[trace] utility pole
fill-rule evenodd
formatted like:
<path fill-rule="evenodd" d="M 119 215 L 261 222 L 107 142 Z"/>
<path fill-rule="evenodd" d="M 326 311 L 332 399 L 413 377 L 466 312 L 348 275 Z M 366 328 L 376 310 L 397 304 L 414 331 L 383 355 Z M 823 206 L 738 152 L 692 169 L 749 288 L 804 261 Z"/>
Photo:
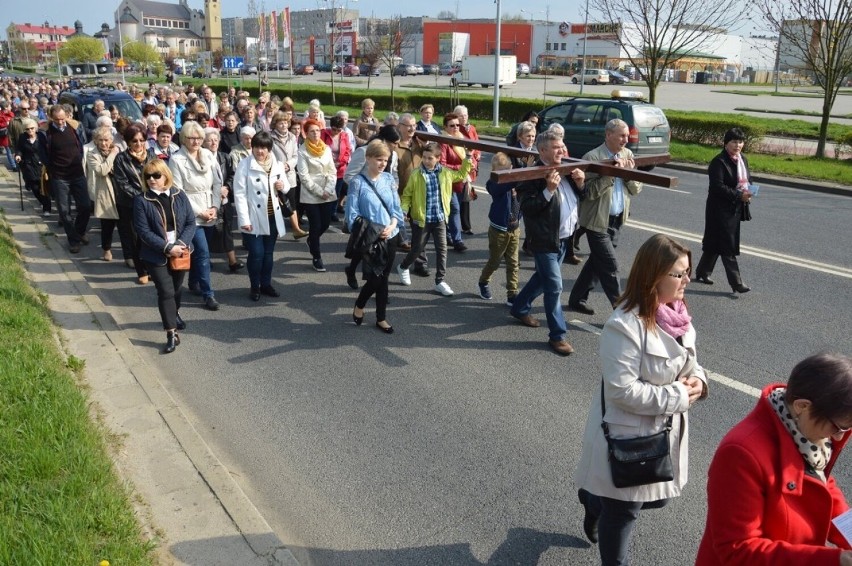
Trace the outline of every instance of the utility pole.
<path fill-rule="evenodd" d="M 587 50 L 588 23 L 589 7 L 589 0 L 586 0 L 585 7 L 585 13 L 584 32 L 583 43 L 582 68 L 580 74 L 580 95 L 582 96 L 584 90 L 585 74 L 585 70 Z"/>
<path fill-rule="evenodd" d="M 493 121 L 492 125 L 496 127 L 499 126 L 499 109 L 500 83 L 501 55 L 501 0 L 495 0 L 496 4 L 496 42 L 494 72 L 493 117 Z"/>

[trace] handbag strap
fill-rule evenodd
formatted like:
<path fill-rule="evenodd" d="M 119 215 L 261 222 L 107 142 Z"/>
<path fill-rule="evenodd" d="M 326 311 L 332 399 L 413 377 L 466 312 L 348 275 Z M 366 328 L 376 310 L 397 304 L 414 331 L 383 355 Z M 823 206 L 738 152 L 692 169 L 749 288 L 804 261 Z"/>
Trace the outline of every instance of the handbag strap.
<path fill-rule="evenodd" d="M 604 419 L 606 408 L 604 393 L 604 382 L 602 378 L 600 391 L 602 411 L 602 421 L 601 425 L 605 436 L 608 441 L 611 439 L 610 437 L 608 425 Z M 641 376 L 642 365 L 646 349 L 648 332 L 646 327 L 643 327 L 644 330 L 643 337 L 642 349 L 640 357 L 639 376 Z M 666 430 L 671 432 L 673 420 L 673 415 L 669 415 L 666 424 Z"/>
<path fill-rule="evenodd" d="M 375 194 L 378 199 L 388 214 L 392 222 L 392 218 L 393 220 L 393 215 L 384 201 L 379 194 L 376 188 L 370 180 L 362 173 L 358 175 L 368 184 L 368 185 Z"/>

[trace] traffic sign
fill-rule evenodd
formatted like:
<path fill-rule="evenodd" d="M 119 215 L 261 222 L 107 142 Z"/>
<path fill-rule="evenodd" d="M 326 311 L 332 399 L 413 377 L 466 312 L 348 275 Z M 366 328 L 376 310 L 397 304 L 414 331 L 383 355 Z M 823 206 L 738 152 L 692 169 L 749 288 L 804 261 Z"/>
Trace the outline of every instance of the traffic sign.
<path fill-rule="evenodd" d="M 225 57 L 222 59 L 223 63 L 223 68 L 230 69 L 234 69 L 241 68 L 244 63 L 243 57 Z"/>

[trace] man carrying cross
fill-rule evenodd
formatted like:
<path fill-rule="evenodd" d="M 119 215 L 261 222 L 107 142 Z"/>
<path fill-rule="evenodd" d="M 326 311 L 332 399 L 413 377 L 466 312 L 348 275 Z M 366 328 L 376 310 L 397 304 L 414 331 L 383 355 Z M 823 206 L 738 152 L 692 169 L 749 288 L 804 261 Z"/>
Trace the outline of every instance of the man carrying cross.
<path fill-rule="evenodd" d="M 560 298 L 563 287 L 561 269 L 562 262 L 571 244 L 570 237 L 577 228 L 579 195 L 584 192 L 585 172 L 578 168 L 571 171 L 570 177 L 563 177 L 558 171 L 552 170 L 545 177 L 521 183 L 516 189 L 520 199 L 520 206 L 523 213 L 528 243 L 534 257 L 535 272 L 514 300 L 510 314 L 528 327 L 540 327 L 540 322 L 530 315 L 532 301 L 542 294 L 549 331 L 549 345 L 559 355 L 570 355 L 574 347 L 566 340 L 567 326 L 563 314 Z M 561 134 L 548 129 L 535 139 L 541 162 L 536 165 L 552 166 L 560 164 L 567 153 Z"/>
<path fill-rule="evenodd" d="M 628 218 L 631 195 L 638 195 L 643 185 L 637 181 L 590 173 L 585 186 L 587 193 L 580 206 L 580 226 L 586 230 L 591 255 L 581 271 L 569 295 L 569 309 L 591 316 L 595 311 L 585 303 L 598 280 L 612 305 L 621 293 L 617 262 L 615 255 L 620 228 Z M 594 161 L 614 160 L 614 167 L 634 169 L 635 165 L 632 152 L 626 146 L 629 135 L 628 125 L 618 118 L 608 121 L 605 127 L 605 143 L 583 156 L 583 160 Z"/>

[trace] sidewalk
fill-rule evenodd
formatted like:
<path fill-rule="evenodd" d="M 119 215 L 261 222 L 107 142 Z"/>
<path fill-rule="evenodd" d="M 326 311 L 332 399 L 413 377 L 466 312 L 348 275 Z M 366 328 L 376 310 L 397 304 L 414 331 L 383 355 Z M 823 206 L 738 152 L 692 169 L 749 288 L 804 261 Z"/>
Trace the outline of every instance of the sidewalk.
<path fill-rule="evenodd" d="M 95 411 L 122 446 L 114 457 L 114 464 L 121 478 L 130 484 L 136 497 L 132 497 L 144 534 L 157 542 L 157 562 L 163 565 L 298 566 L 297 562 L 194 428 L 191 421 L 164 387 L 157 371 L 142 358 L 104 305 L 75 268 L 63 243 L 64 237 L 55 237 L 33 208 L 35 201 L 25 193 L 22 213 L 16 175 L 1 167 L 0 172 L 0 202 L 25 261 L 24 267 L 34 285 L 48 297 L 48 305 L 59 331 L 59 338 L 66 352 L 85 361 L 85 380 Z"/>

